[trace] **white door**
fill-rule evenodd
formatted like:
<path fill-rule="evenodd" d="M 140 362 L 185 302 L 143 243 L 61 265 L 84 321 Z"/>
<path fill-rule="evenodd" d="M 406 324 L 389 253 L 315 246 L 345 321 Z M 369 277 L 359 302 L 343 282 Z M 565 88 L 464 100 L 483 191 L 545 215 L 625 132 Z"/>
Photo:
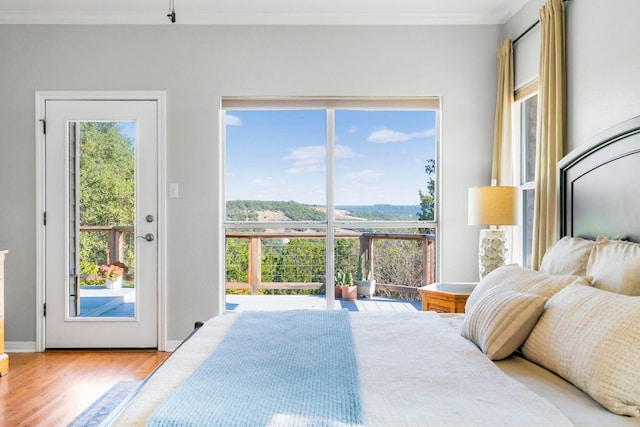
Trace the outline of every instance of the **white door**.
<path fill-rule="evenodd" d="M 46 348 L 114 348 L 119 347 L 158 348 L 158 254 L 157 225 L 158 203 L 158 106 L 155 100 L 47 100 L 45 104 L 46 123 L 45 186 L 45 344 Z"/>

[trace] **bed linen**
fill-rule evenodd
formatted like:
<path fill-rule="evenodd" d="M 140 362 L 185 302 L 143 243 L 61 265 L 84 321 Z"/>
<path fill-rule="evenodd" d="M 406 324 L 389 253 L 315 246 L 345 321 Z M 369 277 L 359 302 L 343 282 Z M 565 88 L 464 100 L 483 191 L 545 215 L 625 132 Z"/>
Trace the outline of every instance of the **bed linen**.
<path fill-rule="evenodd" d="M 155 410 L 146 425 L 155 427 L 185 425 L 192 427 L 227 426 L 237 425 L 239 420 L 247 426 L 274 425 L 317 425 L 362 426 L 363 422 L 357 369 L 348 312 L 343 310 L 291 310 L 272 312 L 245 312 L 240 314 L 214 352 Z"/>
<path fill-rule="evenodd" d="M 561 426 L 572 424 L 557 408 L 517 381 L 505 374 L 470 342 L 464 338 L 441 317 L 431 312 L 398 312 L 361 313 L 353 312 L 350 316 L 366 426 L 433 426 L 453 425 L 495 426 L 506 425 L 532 426 L 549 425 Z M 153 411 L 184 379 L 190 371 L 196 368 L 218 344 L 238 315 L 228 314 L 211 319 L 166 362 L 141 388 L 133 403 L 128 405 L 112 425 L 119 426 L 142 426 Z"/>

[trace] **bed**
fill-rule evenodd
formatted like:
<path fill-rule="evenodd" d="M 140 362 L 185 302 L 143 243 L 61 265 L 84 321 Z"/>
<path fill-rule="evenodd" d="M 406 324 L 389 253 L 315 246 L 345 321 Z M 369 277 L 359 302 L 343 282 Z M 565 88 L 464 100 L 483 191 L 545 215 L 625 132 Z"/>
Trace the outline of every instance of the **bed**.
<path fill-rule="evenodd" d="M 640 180 L 640 116 L 608 130 L 578 148 L 559 163 L 561 239 L 545 254 L 538 272 L 514 265 L 501 267 L 483 278 L 468 299 L 466 315 L 438 315 L 432 312 L 399 313 L 291 312 L 229 314 L 210 319 L 175 351 L 104 424 L 116 426 L 165 425 L 217 425 L 419 426 L 513 425 L 640 426 L 640 243 L 640 217 L 640 198 L 636 197 Z M 295 366 L 303 366 L 303 375 L 296 374 Z"/>

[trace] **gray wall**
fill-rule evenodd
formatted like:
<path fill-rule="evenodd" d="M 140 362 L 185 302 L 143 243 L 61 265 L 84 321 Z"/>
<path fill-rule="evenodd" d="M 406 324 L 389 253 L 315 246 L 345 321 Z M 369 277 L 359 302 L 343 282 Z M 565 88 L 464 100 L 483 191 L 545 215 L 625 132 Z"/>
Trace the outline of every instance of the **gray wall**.
<path fill-rule="evenodd" d="M 640 12 L 640 3 L 636 0 L 573 0 L 565 3 L 566 19 L 567 81 L 568 112 L 567 119 L 567 152 L 586 142 L 596 134 L 622 121 L 640 115 L 640 26 L 636 23 Z M 515 38 L 538 18 L 538 11 L 546 0 L 531 0 L 504 27 L 501 38 Z M 538 55 L 537 50 L 532 49 L 531 54 Z M 519 48 L 519 42 L 516 46 L 516 58 Z"/>
<path fill-rule="evenodd" d="M 180 199 L 168 199 L 167 237 L 168 251 L 168 340 L 181 340 L 190 330 L 194 321 L 214 316 L 222 284 L 216 282 L 224 258 L 217 251 L 221 239 L 218 172 L 219 120 L 219 96 L 338 96 L 391 96 L 442 95 L 442 179 L 440 255 L 441 280 L 476 281 L 478 227 L 467 226 L 467 187 L 489 184 L 495 95 L 495 53 L 499 32 L 498 26 L 368 27 L 317 27 L 185 26 L 167 24 L 163 26 L 0 26 L 0 183 L 0 248 L 10 249 L 6 266 L 6 340 L 10 342 L 35 342 L 35 203 L 34 92 L 60 90 L 165 90 L 167 94 L 167 181 L 180 183 Z"/>

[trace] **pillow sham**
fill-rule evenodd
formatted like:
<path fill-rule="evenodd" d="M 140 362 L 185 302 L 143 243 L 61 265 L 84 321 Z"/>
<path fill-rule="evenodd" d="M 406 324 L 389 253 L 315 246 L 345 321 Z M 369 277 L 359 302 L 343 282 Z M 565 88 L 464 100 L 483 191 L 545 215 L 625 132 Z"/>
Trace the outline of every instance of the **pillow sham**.
<path fill-rule="evenodd" d="M 509 265 L 495 269 L 482 279 L 474 289 L 467 300 L 465 307 L 465 312 L 469 312 L 473 310 L 474 306 L 483 294 L 490 289 L 496 286 L 504 286 L 519 292 L 527 293 L 542 296 L 549 298 L 568 285 L 575 282 L 585 285 L 590 285 L 591 281 L 590 277 L 584 277 L 572 275 L 550 275 L 516 265 Z"/>
<path fill-rule="evenodd" d="M 484 293 L 471 312 L 467 313 L 462 324 L 461 331 L 462 335 L 473 342 L 492 360 L 499 360 L 510 356 L 526 339 L 543 311 L 547 298 L 540 296 L 518 292 L 502 286 L 497 286 Z"/>
<path fill-rule="evenodd" d="M 592 240 L 585 239 L 578 237 L 565 236 L 548 248 L 542 259 L 539 269 L 541 273 L 556 275 L 574 275 L 585 276 L 589 257 L 596 242 Z"/>
<path fill-rule="evenodd" d="M 545 310 L 522 347 L 522 352 L 527 359 L 544 367 L 569 381 L 615 414 L 640 417 L 640 327 L 640 297 L 620 295 L 592 287 L 573 284 L 567 287 L 549 300 Z"/>
<path fill-rule="evenodd" d="M 593 285 L 597 288 L 625 295 L 640 295 L 640 244 L 618 240 L 613 240 L 600 236 L 597 239 L 587 265 L 587 274 L 593 277 Z"/>

